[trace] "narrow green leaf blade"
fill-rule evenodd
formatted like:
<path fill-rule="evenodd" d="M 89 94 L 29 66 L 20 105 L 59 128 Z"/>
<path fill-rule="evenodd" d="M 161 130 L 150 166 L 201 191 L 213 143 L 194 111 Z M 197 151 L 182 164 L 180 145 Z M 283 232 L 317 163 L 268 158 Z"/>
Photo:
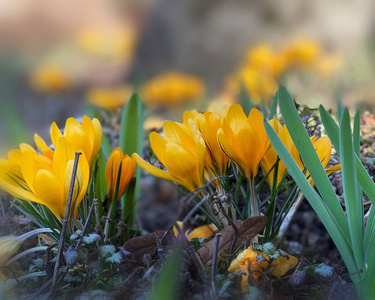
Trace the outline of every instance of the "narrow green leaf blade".
<path fill-rule="evenodd" d="M 328 207 L 308 181 L 278 136 L 271 126 L 266 122 L 264 122 L 264 126 L 272 144 L 281 159 L 287 168 L 289 173 L 293 178 L 321 220 L 336 245 L 344 260 L 348 268 L 350 273 L 358 272 L 354 259 L 350 243 L 345 232 L 337 221 L 335 217 Z"/>
<path fill-rule="evenodd" d="M 342 208 L 339 202 L 326 173 L 302 123 L 294 104 L 290 96 L 285 87 L 281 86 L 277 94 L 278 99 L 282 115 L 295 145 L 315 184 L 325 202 L 334 216 L 336 220 L 348 237 L 349 233 L 349 228 Z"/>
<path fill-rule="evenodd" d="M 363 264 L 363 246 L 362 248 L 363 240 L 363 203 L 358 197 L 357 180 L 355 167 L 354 154 L 350 124 L 350 118 L 348 110 L 346 108 L 342 113 L 342 117 L 339 135 L 342 170 L 342 176 L 343 188 L 345 200 L 346 212 L 348 220 L 350 235 L 355 259 L 358 267 L 361 268 Z"/>
<path fill-rule="evenodd" d="M 130 156 L 134 153 L 142 154 L 144 134 L 143 123 L 144 114 L 143 110 L 143 106 L 140 97 L 136 94 L 134 94 L 126 105 L 123 111 L 121 119 L 121 129 L 120 134 L 119 145 L 122 149 L 124 153 L 130 155 Z M 135 217 L 138 206 L 137 205 L 133 205 L 134 199 L 138 199 L 139 191 L 140 173 L 140 168 L 137 166 L 135 173 L 137 179 L 136 184 L 134 195 L 128 198 L 126 195 L 122 199 L 122 217 L 124 221 L 126 213 L 125 207 L 133 206 L 133 214 Z M 130 201 L 132 204 L 125 203 Z M 131 226 L 134 224 L 129 224 L 127 225 Z"/>
<path fill-rule="evenodd" d="M 176 299 L 176 289 L 177 281 L 179 277 L 179 267 L 181 256 L 180 250 L 176 249 L 174 253 L 168 259 L 163 269 L 156 280 L 153 293 L 151 299 L 154 300 L 171 300 Z"/>

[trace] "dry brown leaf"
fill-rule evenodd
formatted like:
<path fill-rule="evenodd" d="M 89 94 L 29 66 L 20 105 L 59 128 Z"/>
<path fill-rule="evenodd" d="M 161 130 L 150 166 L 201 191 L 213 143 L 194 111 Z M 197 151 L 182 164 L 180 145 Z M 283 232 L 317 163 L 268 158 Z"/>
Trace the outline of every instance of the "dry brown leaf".
<path fill-rule="evenodd" d="M 235 223 L 238 230 L 238 235 L 233 245 L 233 250 L 237 248 L 246 240 L 251 241 L 266 225 L 268 220 L 266 216 L 255 216 L 257 217 L 252 217 L 240 222 Z M 235 232 L 232 226 L 224 228 L 220 233 L 223 235 L 221 236 L 218 251 L 219 256 L 222 252 L 229 252 L 232 244 L 232 242 L 235 236 Z M 205 265 L 211 261 L 213 256 L 215 239 L 212 239 L 203 246 L 198 251 L 203 264 Z"/>
<path fill-rule="evenodd" d="M 156 239 L 160 240 L 166 232 L 164 231 L 158 231 L 153 233 L 133 238 L 129 240 L 123 245 L 123 249 L 133 254 L 133 259 L 142 264 L 144 255 L 147 254 L 152 255 L 157 248 L 157 244 Z M 164 250 L 171 249 L 169 248 L 175 244 L 176 238 L 173 231 L 169 231 L 161 243 Z"/>

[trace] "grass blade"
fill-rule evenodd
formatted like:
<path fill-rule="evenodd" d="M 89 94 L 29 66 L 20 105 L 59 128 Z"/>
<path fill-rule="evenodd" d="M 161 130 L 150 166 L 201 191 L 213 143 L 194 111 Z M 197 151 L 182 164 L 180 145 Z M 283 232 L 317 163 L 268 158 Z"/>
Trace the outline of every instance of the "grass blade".
<path fill-rule="evenodd" d="M 355 168 L 354 153 L 350 123 L 350 118 L 348 110 L 346 108 L 342 113 L 342 119 L 339 134 L 342 169 L 342 175 L 343 189 L 345 197 L 345 203 L 351 240 L 355 259 L 358 267 L 361 268 L 363 264 L 363 226 L 364 222 L 363 217 L 363 205 L 361 199 L 358 198 L 358 194 L 356 172 Z"/>
<path fill-rule="evenodd" d="M 326 173 L 302 123 L 294 104 L 290 96 L 285 87 L 281 86 L 277 94 L 278 99 L 282 115 L 293 141 L 296 146 L 299 153 L 316 186 L 333 215 L 336 220 L 346 235 L 349 236 L 349 228 L 342 208 L 339 202 Z"/>
<path fill-rule="evenodd" d="M 350 243 L 345 232 L 336 219 L 325 202 L 321 198 L 305 177 L 304 175 L 274 130 L 267 122 L 264 122 L 264 126 L 272 144 L 281 159 L 287 168 L 289 173 L 293 178 L 320 219 L 336 245 L 341 254 L 350 273 L 358 272 L 354 259 Z"/>
<path fill-rule="evenodd" d="M 119 141 L 119 145 L 122 149 L 124 154 L 128 154 L 130 157 L 133 153 L 137 153 L 142 156 L 143 144 L 144 133 L 143 126 L 143 120 L 144 116 L 142 103 L 140 97 L 136 94 L 134 94 L 126 105 L 122 113 L 121 120 L 121 128 Z M 122 215 L 123 221 L 126 213 L 124 208 L 131 206 L 133 207 L 133 213 L 135 217 L 138 205 L 133 205 L 125 202 L 133 201 L 133 199 L 129 199 L 126 196 L 122 198 Z M 140 168 L 137 166 L 135 173 L 137 180 L 134 195 L 134 199 L 138 199 L 139 190 L 140 174 Z M 131 226 L 134 224 L 129 224 L 127 225 Z"/>

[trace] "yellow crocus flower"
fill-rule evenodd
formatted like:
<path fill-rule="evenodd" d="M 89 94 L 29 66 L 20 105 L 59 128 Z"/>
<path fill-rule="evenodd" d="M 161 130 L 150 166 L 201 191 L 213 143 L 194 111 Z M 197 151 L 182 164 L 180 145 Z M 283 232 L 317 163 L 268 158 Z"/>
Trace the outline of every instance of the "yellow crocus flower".
<path fill-rule="evenodd" d="M 299 159 L 299 155 L 295 147 L 291 137 L 287 128 L 284 124 L 284 126 L 274 118 L 269 121 L 270 124 L 277 133 L 284 145 L 288 150 L 291 154 L 295 160 Z M 278 155 L 276 151 L 271 144 L 270 144 L 268 149 L 264 155 L 261 161 L 261 167 L 265 175 L 268 174 L 267 180 L 271 188 L 274 183 L 274 173 L 275 169 L 272 169 L 277 161 Z M 284 164 L 280 159 L 278 165 L 276 183 L 278 185 L 287 172 L 286 166 Z"/>
<path fill-rule="evenodd" d="M 72 83 L 72 79 L 70 75 L 67 70 L 60 66 L 56 64 L 47 63 L 39 66 L 34 70 L 32 72 L 30 76 L 30 81 L 31 87 L 35 90 L 39 92 L 46 93 L 59 93 L 67 91 L 71 87 Z"/>
<path fill-rule="evenodd" d="M 201 133 L 205 142 L 207 148 L 206 161 L 206 167 L 209 173 L 213 174 L 214 176 L 218 176 L 226 173 L 227 168 L 229 161 L 228 157 L 222 151 L 217 140 L 217 132 L 220 127 L 221 129 L 222 119 L 223 119 L 219 114 L 212 112 L 208 111 L 203 114 L 199 113 L 195 110 L 190 112 L 188 111 L 184 113 L 184 123 L 186 126 L 191 118 L 195 122 L 198 129 Z"/>
<path fill-rule="evenodd" d="M 117 181 L 119 176 L 120 167 L 121 165 L 121 171 L 118 188 L 117 201 L 119 200 L 125 191 L 131 180 L 134 174 L 136 166 L 135 160 L 127 155 L 128 154 L 124 155 L 121 148 L 115 148 L 110 155 L 107 162 L 105 174 L 106 183 L 108 188 L 108 192 L 111 202 L 114 200 L 116 188 Z"/>
<path fill-rule="evenodd" d="M 54 214 L 57 218 L 62 219 L 65 215 L 66 208 L 75 156 L 76 150 L 65 137 L 61 137 L 56 140 L 55 150 L 51 159 L 49 151 L 47 155 L 39 154 L 30 146 L 24 144 L 20 146 L 20 151 L 11 150 L 8 154 L 8 160 L 4 159 L 0 159 L 0 184 L 2 188 L 17 198 L 28 201 L 39 203 L 48 207 Z M 90 174 L 88 161 L 84 153 L 82 153 L 79 160 L 72 202 L 72 212 L 75 212 L 86 192 Z"/>
<path fill-rule="evenodd" d="M 321 137 L 317 139 L 315 135 L 310 138 L 310 139 L 325 170 L 328 175 L 337 171 L 341 169 L 341 164 L 337 164 L 329 168 L 326 168 L 331 156 L 332 146 L 330 139 L 326 136 Z M 298 156 L 294 156 L 295 159 L 297 164 L 300 168 L 302 171 L 306 169 L 305 165 L 299 155 Z M 307 177 L 311 176 L 308 170 L 306 170 L 305 175 Z M 315 184 L 314 183 L 311 177 L 307 180 L 313 185 Z"/>
<path fill-rule="evenodd" d="M 68 118 L 65 125 L 64 132 L 62 133 L 54 121 L 50 130 L 50 134 L 52 142 L 55 147 L 57 142 L 60 137 L 65 137 L 71 144 L 75 149 L 81 149 L 87 158 L 90 166 L 95 156 L 99 150 L 101 146 L 101 142 L 103 133 L 101 125 L 98 119 L 94 118 L 91 120 L 88 116 L 84 115 L 82 119 L 81 125 L 76 119 L 72 118 Z M 38 148 L 42 153 L 47 152 L 51 150 L 42 138 L 36 134 L 34 136 L 34 141 Z"/>
<path fill-rule="evenodd" d="M 230 107 L 226 116 L 223 121 L 223 127 L 218 129 L 217 135 L 218 143 L 225 154 L 233 161 L 244 176 L 250 180 L 254 178 L 258 171 L 260 162 L 269 145 L 269 140 L 265 131 L 263 123 L 263 117 L 260 111 L 256 109 L 252 109 L 248 117 L 244 113 L 242 108 L 239 104 L 235 104 Z"/>
<path fill-rule="evenodd" d="M 163 165 L 167 171 L 156 168 L 141 158 L 138 154 L 134 153 L 133 157 L 141 168 L 155 176 L 174 181 L 183 186 L 191 192 L 204 184 L 204 165 L 206 154 L 206 147 L 202 136 L 195 127 L 195 123 L 191 120 L 188 127 L 178 122 L 166 121 L 163 126 L 163 137 L 154 131 L 150 135 L 150 142 L 152 150 L 156 156 Z"/>

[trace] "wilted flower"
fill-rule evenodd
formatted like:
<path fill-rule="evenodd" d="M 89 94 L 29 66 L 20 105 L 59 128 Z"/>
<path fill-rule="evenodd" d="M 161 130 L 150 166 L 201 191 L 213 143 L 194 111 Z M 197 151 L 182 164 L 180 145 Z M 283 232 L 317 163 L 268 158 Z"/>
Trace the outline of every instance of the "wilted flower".
<path fill-rule="evenodd" d="M 71 86 L 71 77 L 67 71 L 67 70 L 60 66 L 56 64 L 50 64 L 46 63 L 48 64 L 43 64 L 39 66 L 34 70 L 32 72 L 30 76 L 30 84 L 33 89 L 39 92 L 48 93 L 59 93 L 67 91 Z"/>
<path fill-rule="evenodd" d="M 89 180 L 90 172 L 89 165 L 85 154 L 77 148 L 76 150 L 65 137 L 60 137 L 55 140 L 55 152 L 50 150 L 40 155 L 30 146 L 22 143 L 19 150 L 10 150 L 8 153 L 8 159 L 0 159 L 0 185 L 8 192 L 17 198 L 28 201 L 39 203 L 48 207 L 58 219 L 62 219 L 65 215 L 66 206 L 69 192 L 76 151 L 82 152 L 79 160 L 72 201 L 72 212 L 75 212 L 86 192 Z"/>
<path fill-rule="evenodd" d="M 205 239 L 203 238 L 208 238 L 214 235 L 218 230 L 218 228 L 213 224 L 208 224 L 210 225 L 206 225 L 200 226 L 190 231 L 185 232 L 185 235 L 188 241 L 190 241 L 194 238 Z M 178 235 L 178 231 L 176 227 L 174 225 L 173 230 L 173 231 L 176 236 Z M 177 223 L 181 229 L 183 228 L 183 224 L 181 221 L 177 221 Z"/>
<path fill-rule="evenodd" d="M 191 192 L 204 184 L 204 165 L 206 154 L 206 147 L 202 136 L 198 131 L 193 121 L 189 122 L 189 127 L 177 122 L 165 121 L 163 128 L 163 137 L 154 131 L 150 135 L 150 142 L 153 152 L 166 169 L 166 171 L 159 169 L 142 159 L 138 154 L 134 153 L 133 157 L 141 168 L 155 176 L 174 181 L 183 186 Z"/>
<path fill-rule="evenodd" d="M 120 107 L 124 106 L 128 101 L 132 93 L 131 87 L 126 86 L 121 86 L 117 87 L 109 87 L 111 88 L 98 87 L 90 89 L 87 93 L 87 103 L 106 110 L 111 111 L 115 110 Z"/>
<path fill-rule="evenodd" d="M 242 276 L 241 285 L 243 293 L 244 292 L 248 291 L 248 275 L 249 277 L 248 268 L 252 272 L 251 274 L 256 280 L 263 274 L 261 273 L 268 270 L 272 270 L 271 274 L 277 278 L 281 278 L 284 274 L 294 267 L 298 262 L 297 258 L 283 251 L 283 255 L 276 255 L 280 252 L 278 251 L 275 252 L 277 259 L 270 259 L 270 257 L 264 253 L 260 251 L 255 251 L 252 246 L 250 246 L 240 253 L 237 258 L 232 261 L 228 270 L 229 272 L 233 272 L 239 269 L 245 270 L 246 274 Z M 257 257 L 261 254 L 263 257 L 258 264 Z"/>
<path fill-rule="evenodd" d="M 115 197 L 116 193 L 116 187 L 118 182 L 117 202 L 121 197 L 125 191 L 131 180 L 134 174 L 136 166 L 135 160 L 127 155 L 128 154 L 124 155 L 121 148 L 115 148 L 112 152 L 108 159 L 106 167 L 105 177 L 109 195 L 111 201 L 113 201 Z M 121 172 L 119 175 L 120 169 L 121 167 Z"/>
<path fill-rule="evenodd" d="M 63 133 L 60 130 L 54 121 L 50 130 L 50 134 L 53 145 L 56 147 L 57 142 L 60 137 L 65 137 L 75 149 L 81 149 L 87 158 L 90 166 L 95 156 L 99 150 L 101 146 L 101 142 L 103 133 L 101 125 L 98 119 L 94 118 L 92 120 L 87 116 L 83 116 L 81 125 L 76 119 L 72 118 L 67 119 Z M 36 134 L 34 136 L 34 140 L 39 150 L 43 153 L 52 151 L 51 150 L 42 138 Z"/>
<path fill-rule="evenodd" d="M 141 95 L 145 105 L 171 107 L 175 106 L 187 101 L 193 101 L 202 97 L 204 92 L 204 84 L 199 78 L 179 72 L 170 71 L 161 74 L 147 81 L 141 88 Z"/>

